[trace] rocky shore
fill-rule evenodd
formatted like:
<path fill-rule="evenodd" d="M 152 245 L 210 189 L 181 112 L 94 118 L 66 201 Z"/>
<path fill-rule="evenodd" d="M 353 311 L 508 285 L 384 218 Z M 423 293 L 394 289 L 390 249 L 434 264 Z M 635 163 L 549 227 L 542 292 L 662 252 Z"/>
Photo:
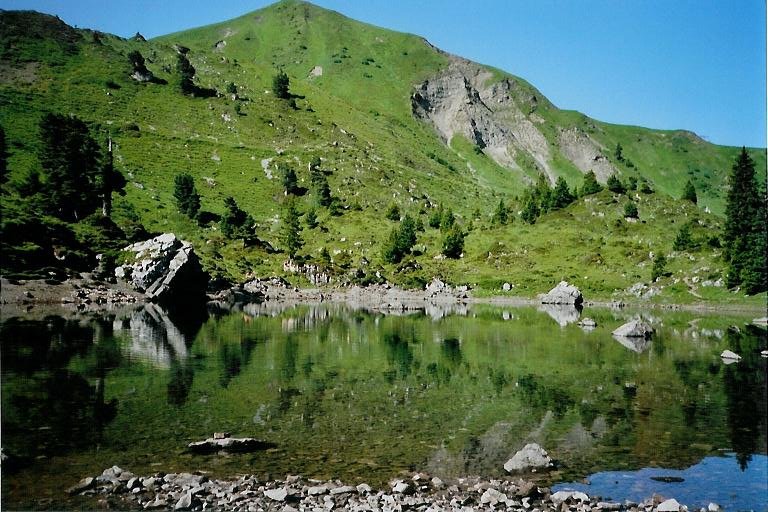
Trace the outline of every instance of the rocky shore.
<path fill-rule="evenodd" d="M 374 489 L 365 483 L 351 485 L 338 481 L 323 481 L 288 475 L 284 480 L 261 481 L 251 474 L 228 480 L 212 479 L 203 474 L 180 473 L 172 474 L 157 473 L 147 476 L 139 476 L 113 465 L 100 475 L 85 478 L 68 491 L 70 495 L 90 496 L 100 505 L 131 509 L 189 511 L 213 510 L 245 512 L 268 511 L 294 512 L 303 511 L 324 512 L 339 510 L 389 512 L 410 510 L 417 511 L 454 511 L 509 510 L 524 512 L 558 511 L 562 512 L 613 511 L 642 512 L 684 512 L 689 509 L 673 499 L 653 496 L 641 503 L 605 501 L 580 492 L 560 491 L 552 493 L 550 489 L 522 479 L 486 480 L 475 477 L 461 478 L 451 483 L 423 474 L 416 474 L 409 478 L 393 480 L 384 489 Z M 716 512 L 720 508 L 712 503 L 706 512 Z"/>

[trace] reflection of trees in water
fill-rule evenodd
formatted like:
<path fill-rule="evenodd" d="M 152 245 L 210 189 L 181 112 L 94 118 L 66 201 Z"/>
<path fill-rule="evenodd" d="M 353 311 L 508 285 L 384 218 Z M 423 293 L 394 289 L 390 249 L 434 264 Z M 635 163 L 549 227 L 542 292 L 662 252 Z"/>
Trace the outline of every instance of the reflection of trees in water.
<path fill-rule="evenodd" d="M 407 377 L 411 372 L 412 366 L 414 362 L 414 357 L 407 340 L 398 332 L 383 332 L 382 339 L 387 350 L 387 360 L 389 364 L 395 366 L 395 374 L 390 372 L 386 374 L 387 378 L 392 382 L 397 375 L 401 378 Z"/>
<path fill-rule="evenodd" d="M 563 389 L 557 386 L 543 382 L 541 378 L 531 374 L 527 374 L 518 379 L 517 384 L 527 403 L 532 407 L 541 411 L 551 410 L 557 418 L 562 418 L 565 414 L 574 404 L 573 398 Z"/>
<path fill-rule="evenodd" d="M 219 350 L 219 357 L 221 364 L 221 368 L 219 378 L 220 385 L 225 388 L 229 385 L 230 381 L 241 373 L 243 369 L 250 363 L 253 350 L 258 342 L 255 338 L 245 338 L 240 341 L 239 344 L 223 343 Z"/>
<path fill-rule="evenodd" d="M 167 387 L 167 400 L 170 405 L 177 406 L 181 406 L 185 404 L 190 393 L 194 378 L 194 370 L 191 364 L 187 362 L 181 362 L 177 360 L 173 360 L 171 364 L 170 373 L 170 378 Z"/>
<path fill-rule="evenodd" d="M 733 448 L 742 471 L 746 469 L 753 453 L 765 453 L 766 449 L 766 360 L 759 356 L 759 352 L 766 347 L 766 330 L 748 324 L 742 332 L 732 327 L 726 334 L 729 349 L 744 357 L 739 363 L 726 366 L 723 371 L 724 386 L 727 397 L 727 419 Z"/>
<path fill-rule="evenodd" d="M 117 342 L 111 335 L 111 317 L 86 324 L 53 316 L 41 321 L 26 321 L 10 320 L 0 324 L 0 333 L 4 371 L 2 428 L 4 436 L 4 446 L 19 456 L 30 457 L 40 454 L 60 454 L 74 448 L 96 445 L 100 442 L 104 426 L 116 417 L 117 399 L 105 401 L 105 375 L 121 363 L 121 353 Z M 95 383 L 91 384 L 87 378 L 95 378 Z M 68 368 L 72 366 L 78 368 L 79 372 Z"/>

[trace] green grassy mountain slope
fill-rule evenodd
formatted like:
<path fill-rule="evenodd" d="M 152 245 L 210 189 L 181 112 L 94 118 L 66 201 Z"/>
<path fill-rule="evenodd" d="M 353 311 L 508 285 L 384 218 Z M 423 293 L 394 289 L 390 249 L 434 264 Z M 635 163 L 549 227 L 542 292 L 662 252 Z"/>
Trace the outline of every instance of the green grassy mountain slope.
<path fill-rule="evenodd" d="M 332 254 L 334 272 L 346 273 L 364 261 L 395 281 L 416 284 L 433 276 L 495 288 L 499 282 L 516 282 L 527 293 L 541 292 L 563 277 L 605 296 L 650 278 L 642 272 L 623 270 L 643 262 L 640 252 L 669 251 L 682 217 L 698 218 L 705 226 L 716 227 L 724 204 L 725 177 L 739 149 L 709 144 L 692 134 L 606 124 L 554 106 L 538 90 L 520 78 L 443 53 L 419 37 L 370 26 L 304 2 L 288 0 L 229 21 L 144 41 L 71 28 L 51 16 L 27 12 L 0 11 L 0 125 L 4 126 L 9 149 L 9 190 L 16 189 L 39 164 L 38 124 L 44 112 L 72 113 L 87 121 L 101 141 L 110 135 L 115 143 L 115 166 L 127 178 L 126 197 L 117 199 L 113 218 L 120 228 L 138 219 L 151 232 L 172 231 L 193 242 L 210 272 L 235 277 L 281 273 L 285 256 L 224 239 L 216 222 L 198 224 L 178 212 L 173 199 L 173 178 L 184 171 L 193 175 L 205 213 L 223 215 L 225 198 L 230 196 L 257 221 L 257 237 L 282 248 L 280 232 L 285 198 L 278 167 L 291 167 L 298 173 L 299 185 L 310 189 L 308 163 L 319 156 L 339 211 L 318 208 L 320 227 L 303 230 L 303 254 L 315 258 L 324 247 Z M 610 174 L 647 179 L 658 193 L 640 197 L 641 223 L 625 223 L 612 201 L 621 206 L 627 199 L 603 193 L 599 210 L 588 210 L 588 197 L 529 226 L 518 220 L 504 227 L 491 225 L 491 214 L 501 198 L 519 213 L 526 188 L 543 173 L 552 183 L 562 175 L 572 187 L 580 186 L 584 172 L 594 170 L 602 182 Z M 452 208 L 468 235 L 463 260 L 440 260 L 441 234 L 429 228 L 418 236 L 419 253 L 401 268 L 383 262 L 380 249 L 395 223 L 383 218 L 391 203 L 426 222 L 439 203 Z M 194 97 L 182 94 L 177 63 L 179 47 L 186 47 L 199 89 L 217 92 Z M 128 54 L 140 51 L 156 82 L 136 82 Z M 291 102 L 274 97 L 271 81 L 279 68 L 290 77 Z M 699 191 L 699 209 L 677 201 L 688 178 Z M 23 202 L 10 191 L 2 197 L 5 216 L 22 215 Z M 705 247 L 703 257 L 713 277 L 721 266 L 715 252 Z M 577 270 L 592 263 L 597 251 L 609 265 L 586 273 Z M 316 199 L 312 192 L 299 198 L 299 211 L 307 212 Z M 765 169 L 765 150 L 750 151 L 759 169 Z M 499 244 L 542 256 L 511 257 L 520 251 L 494 250 Z M 568 259 L 548 248 L 570 241 Z M 629 255 L 623 245 L 632 239 L 637 246 Z M 644 202 L 650 211 L 668 213 L 651 217 L 644 215 Z M 693 262 L 680 265 L 680 272 L 693 272 Z M 623 159 L 615 158 L 616 144 L 623 146 Z M 30 247 L 30 251 L 46 252 L 48 247 Z"/>

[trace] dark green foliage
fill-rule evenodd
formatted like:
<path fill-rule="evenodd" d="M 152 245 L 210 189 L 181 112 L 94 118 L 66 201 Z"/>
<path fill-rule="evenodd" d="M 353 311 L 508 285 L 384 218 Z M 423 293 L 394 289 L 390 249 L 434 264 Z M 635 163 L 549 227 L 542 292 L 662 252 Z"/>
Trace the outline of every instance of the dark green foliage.
<path fill-rule="evenodd" d="M 301 236 L 301 230 L 299 218 L 299 212 L 297 208 L 295 200 L 291 198 L 287 202 L 284 208 L 283 220 L 281 230 L 281 234 L 283 243 L 287 252 L 291 258 L 295 258 L 297 253 L 303 246 L 304 242 Z"/>
<path fill-rule="evenodd" d="M 7 158 L 8 156 L 6 139 L 5 132 L 2 126 L 0 126 L 0 185 L 5 184 L 8 180 Z"/>
<path fill-rule="evenodd" d="M 455 216 L 450 208 L 443 212 L 442 217 L 440 223 L 440 230 L 445 232 L 452 228 L 455 223 Z"/>
<path fill-rule="evenodd" d="M 112 204 L 112 193 L 116 192 L 123 196 L 125 195 L 125 187 L 127 183 L 123 175 L 118 171 L 114 169 L 112 149 L 112 143 L 109 139 L 108 146 L 108 151 L 103 162 L 101 171 L 96 178 L 96 186 L 102 201 L 102 216 L 107 217 L 111 216 Z"/>
<path fill-rule="evenodd" d="M 630 201 L 625 204 L 624 209 L 624 217 L 629 218 L 638 218 L 639 215 L 637 205 L 632 201 Z"/>
<path fill-rule="evenodd" d="M 623 148 L 620 143 L 617 143 L 614 153 L 615 158 L 620 162 L 624 161 L 623 150 Z"/>
<path fill-rule="evenodd" d="M 438 229 L 441 223 L 444 211 L 441 204 L 438 208 L 431 213 L 428 219 L 428 224 L 431 228 Z"/>
<path fill-rule="evenodd" d="M 417 239 L 415 221 L 407 213 L 403 218 L 398 227 L 393 229 L 390 234 L 383 247 L 382 254 L 383 259 L 390 263 L 399 263 L 405 255 L 409 254 Z"/>
<path fill-rule="evenodd" d="M 312 229 L 316 228 L 319 224 L 317 218 L 317 214 L 315 208 L 310 208 L 305 215 L 305 223 L 308 228 Z"/>
<path fill-rule="evenodd" d="M 194 83 L 194 78 L 196 71 L 188 59 L 186 53 L 178 53 L 177 58 L 177 71 L 180 76 L 180 87 L 183 94 L 190 95 L 194 95 L 197 89 Z"/>
<path fill-rule="evenodd" d="M 286 73 L 281 70 L 273 77 L 272 86 L 272 90 L 274 94 L 277 98 L 284 99 L 289 99 L 291 96 L 289 89 L 290 82 L 288 77 Z"/>
<path fill-rule="evenodd" d="M 583 182 L 580 194 L 581 196 L 585 196 L 597 193 L 603 190 L 603 186 L 598 183 L 594 171 L 589 170 L 584 176 Z"/>
<path fill-rule="evenodd" d="M 444 236 L 442 244 L 442 254 L 448 258 L 457 259 L 463 254 L 465 233 L 457 225 L 453 225 Z"/>
<path fill-rule="evenodd" d="M 654 193 L 654 191 L 651 186 L 649 182 L 645 179 L 644 178 L 641 180 L 640 187 L 640 192 L 644 193 L 645 194 L 650 194 Z"/>
<path fill-rule="evenodd" d="M 176 201 L 177 208 L 182 213 L 193 219 L 196 218 L 201 206 L 200 197 L 195 187 L 193 177 L 187 173 L 183 173 L 176 176 L 174 180 L 174 190 L 173 194 Z"/>
<path fill-rule="evenodd" d="M 748 294 L 754 294 L 768 289 L 768 269 L 766 269 L 766 229 L 768 229 L 765 194 L 760 192 L 755 174 L 755 164 L 744 147 L 733 165 L 729 180 L 730 187 L 727 194 L 726 217 L 723 235 L 724 257 L 729 264 L 727 283 L 729 287 L 742 285 Z"/>
<path fill-rule="evenodd" d="M 63 220 L 75 221 L 90 214 L 99 203 L 101 174 L 103 169 L 100 160 L 100 152 L 85 123 L 78 118 L 56 114 L 46 114 L 40 122 L 40 135 L 42 144 L 39 158 L 42 168 L 40 192 L 46 212 Z"/>
<path fill-rule="evenodd" d="M 326 207 L 330 206 L 333 200 L 327 178 L 325 174 L 320 167 L 320 158 L 315 157 L 309 165 L 310 175 L 310 179 L 312 190 L 315 195 L 316 203 L 320 206 Z"/>
<path fill-rule="evenodd" d="M 132 66 L 134 72 L 139 73 L 143 75 L 147 75 L 150 73 L 146 67 L 144 58 L 140 52 L 135 50 L 128 53 L 128 58 Z"/>
<path fill-rule="evenodd" d="M 628 178 L 627 189 L 629 191 L 636 191 L 638 186 L 638 180 L 635 176 L 631 176 Z"/>
<path fill-rule="evenodd" d="M 683 251 L 688 250 L 694 248 L 696 244 L 694 242 L 692 236 L 691 227 L 690 223 L 685 223 L 679 230 L 673 243 L 673 249 L 677 251 Z"/>
<path fill-rule="evenodd" d="M 298 179 L 296 173 L 293 169 L 289 167 L 284 166 L 280 168 L 281 174 L 281 179 L 283 188 L 286 195 L 299 195 Z"/>
<path fill-rule="evenodd" d="M 252 217 L 238 206 L 234 198 L 230 196 L 225 198 L 225 211 L 220 222 L 220 228 L 223 235 L 229 239 L 243 239 L 246 243 L 251 242 L 255 235 L 254 228 L 254 221 Z"/>
<path fill-rule="evenodd" d="M 534 197 L 529 197 L 526 201 L 524 205 L 523 209 L 520 215 L 523 221 L 529 224 L 534 224 L 536 220 L 540 214 L 540 210 L 536 201 Z"/>
<path fill-rule="evenodd" d="M 622 194 L 626 192 L 626 188 L 619 178 L 615 174 L 610 176 L 607 180 L 606 185 L 608 189 L 612 192 Z"/>
<path fill-rule="evenodd" d="M 229 82 L 226 87 L 226 89 L 227 93 L 235 95 L 237 94 L 237 87 L 235 83 L 233 82 Z"/>
<path fill-rule="evenodd" d="M 323 246 L 319 254 L 318 259 L 320 263 L 326 267 L 330 267 L 332 263 L 332 260 L 329 252 L 325 246 Z"/>
<path fill-rule="evenodd" d="M 399 208 L 396 204 L 392 203 L 387 209 L 385 214 L 385 218 L 391 220 L 395 221 L 399 221 L 401 216 Z"/>
<path fill-rule="evenodd" d="M 694 185 L 692 181 L 689 179 L 685 186 L 681 199 L 683 200 L 687 200 L 697 205 L 697 193 Z"/>
<path fill-rule="evenodd" d="M 492 218 L 492 223 L 498 225 L 507 225 L 509 221 L 509 211 L 507 207 L 504 203 L 503 199 L 501 199 L 496 209 Z"/>
<path fill-rule="evenodd" d="M 657 254 L 654 258 L 653 263 L 651 280 L 654 282 L 665 274 L 665 271 L 667 262 L 666 257 L 662 254 Z"/>
<path fill-rule="evenodd" d="M 132 203 L 127 202 L 123 200 L 117 203 L 112 217 L 115 223 L 121 228 L 128 242 L 135 242 L 145 240 L 150 238 L 149 234 L 141 221 L 140 217 Z"/>
<path fill-rule="evenodd" d="M 569 191 L 568 184 L 562 176 L 557 178 L 557 181 L 551 197 L 551 209 L 559 209 L 564 208 L 573 202 L 575 198 L 573 194 Z"/>

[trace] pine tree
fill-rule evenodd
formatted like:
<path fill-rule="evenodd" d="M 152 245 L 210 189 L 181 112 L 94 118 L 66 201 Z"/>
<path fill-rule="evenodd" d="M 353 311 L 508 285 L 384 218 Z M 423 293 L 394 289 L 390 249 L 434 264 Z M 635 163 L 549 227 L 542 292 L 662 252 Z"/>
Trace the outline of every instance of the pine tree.
<path fill-rule="evenodd" d="M 624 161 L 623 150 L 623 148 L 620 143 L 617 143 L 614 153 L 616 160 L 620 162 Z"/>
<path fill-rule="evenodd" d="M 253 227 L 255 223 L 252 217 L 238 206 L 234 198 L 230 196 L 225 198 L 225 212 L 220 222 L 220 228 L 223 235 L 229 239 L 242 239 L 248 242 L 255 236 Z"/>
<path fill-rule="evenodd" d="M 396 221 L 400 221 L 401 214 L 399 208 L 395 203 L 391 203 L 388 208 L 385 214 L 385 218 L 389 220 Z"/>
<path fill-rule="evenodd" d="M 651 279 L 653 283 L 658 279 L 664 275 L 667 261 L 663 254 L 657 254 L 653 261 L 652 274 Z"/>
<path fill-rule="evenodd" d="M 0 126 L 0 185 L 5 184 L 8 180 L 7 157 L 8 157 L 7 148 L 6 137 L 5 132 L 2 126 Z"/>
<path fill-rule="evenodd" d="M 195 186 L 193 177 L 187 173 L 183 173 L 176 176 L 174 180 L 174 197 L 179 211 L 184 214 L 193 219 L 197 216 L 201 205 L 200 198 Z"/>
<path fill-rule="evenodd" d="M 125 195 L 125 187 L 127 183 L 123 175 L 114 168 L 112 148 L 112 141 L 108 138 L 108 149 L 100 172 L 96 179 L 97 187 L 102 203 L 102 215 L 105 217 L 110 217 L 112 209 L 112 194 L 116 192 L 123 196 Z"/>
<path fill-rule="evenodd" d="M 509 218 L 508 213 L 509 215 L 508 209 L 504 203 L 503 199 L 501 199 L 496 209 L 492 218 L 492 223 L 499 225 L 507 225 Z"/>
<path fill-rule="evenodd" d="M 305 223 L 309 229 L 315 229 L 319 224 L 317 218 L 317 214 L 315 208 L 310 208 L 305 215 Z"/>
<path fill-rule="evenodd" d="M 455 259 L 460 258 L 464 248 L 464 242 L 465 234 L 457 225 L 453 225 L 447 232 L 442 243 L 442 254 L 448 258 Z"/>
<path fill-rule="evenodd" d="M 607 180 L 606 185 L 608 189 L 612 192 L 622 194 L 626 192 L 626 188 L 618 177 L 613 173 Z"/>
<path fill-rule="evenodd" d="M 297 195 L 299 190 L 298 183 L 298 179 L 296 173 L 292 168 L 288 167 L 281 167 L 282 179 L 282 183 L 284 190 L 285 195 Z"/>
<path fill-rule="evenodd" d="M 450 208 L 444 211 L 440 223 L 440 230 L 445 232 L 452 228 L 455 223 L 455 216 Z"/>
<path fill-rule="evenodd" d="M 299 213 L 294 199 L 289 199 L 286 204 L 282 226 L 282 236 L 283 242 L 288 253 L 291 258 L 295 258 L 297 253 L 303 246 L 304 242 L 301 236 L 301 229 L 299 219 Z"/>
<path fill-rule="evenodd" d="M 289 99 L 291 96 L 289 90 L 289 79 L 286 73 L 281 70 L 273 77 L 272 88 L 273 92 L 277 98 L 284 99 Z"/>
<path fill-rule="evenodd" d="M 564 178 L 561 175 L 557 180 L 555 187 L 552 194 L 551 203 L 551 209 L 560 209 L 566 207 L 574 201 L 574 197 L 569 190 L 568 185 Z"/>
<path fill-rule="evenodd" d="M 404 256 L 410 253 L 417 240 L 416 229 L 416 223 L 410 215 L 406 214 L 401 221 L 399 226 L 393 229 L 390 234 L 382 249 L 382 256 L 384 260 L 390 263 L 397 263 L 401 261 Z"/>
<path fill-rule="evenodd" d="M 594 171 L 591 170 L 584 175 L 582 187 L 580 193 L 581 196 L 585 196 L 597 193 L 603 190 L 603 186 L 598 183 Z"/>
<path fill-rule="evenodd" d="M 42 189 L 35 191 L 42 194 L 45 207 L 48 212 L 64 220 L 77 220 L 91 213 L 99 203 L 99 194 L 98 179 L 102 170 L 101 157 L 98 145 L 90 135 L 87 125 L 77 117 L 54 114 L 46 114 L 40 122 L 40 135 L 42 144 L 39 159 L 42 169 Z"/>
<path fill-rule="evenodd" d="M 723 235 L 724 257 L 729 264 L 727 283 L 729 287 L 743 285 L 748 293 L 756 293 L 768 289 L 768 276 L 765 263 L 766 239 L 766 199 L 759 191 L 755 174 L 754 162 L 744 147 L 733 165 L 729 180 L 730 185 L 726 201 L 726 218 Z"/>
<path fill-rule="evenodd" d="M 683 200 L 687 200 L 697 205 L 697 193 L 694 185 L 692 181 L 688 180 L 685 186 L 681 199 Z"/>
<path fill-rule="evenodd" d="M 441 203 L 438 208 L 431 213 L 428 219 L 428 225 L 435 229 L 439 229 L 442 219 L 444 211 Z"/>
<path fill-rule="evenodd" d="M 624 211 L 624 217 L 628 218 L 632 218 L 636 219 L 639 215 L 638 209 L 636 205 L 633 201 L 630 201 L 625 204 Z"/>
<path fill-rule="evenodd" d="M 684 251 L 694 247 L 690 223 L 685 223 L 679 230 L 673 243 L 673 249 L 677 251 Z"/>
<path fill-rule="evenodd" d="M 524 221 L 529 224 L 534 224 L 536 220 L 540 214 L 540 211 L 536 200 L 534 196 L 529 196 L 525 202 L 523 209 L 520 215 L 523 220 Z"/>

